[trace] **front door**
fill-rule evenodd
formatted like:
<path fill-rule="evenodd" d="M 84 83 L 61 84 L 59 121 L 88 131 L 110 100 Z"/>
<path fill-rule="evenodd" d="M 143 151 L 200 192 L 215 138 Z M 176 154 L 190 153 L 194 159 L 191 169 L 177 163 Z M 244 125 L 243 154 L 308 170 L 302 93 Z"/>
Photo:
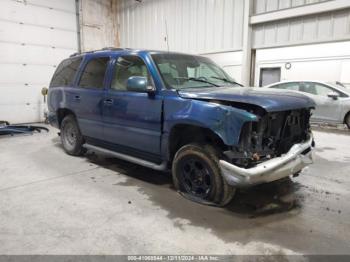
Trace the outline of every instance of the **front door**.
<path fill-rule="evenodd" d="M 137 92 L 127 90 L 127 81 L 130 76 L 140 76 L 147 77 L 149 85 L 154 85 L 148 69 L 143 60 L 138 55 L 128 55 L 126 56 L 119 56 L 111 65 L 110 87 L 107 91 L 104 101 L 103 108 L 104 136 L 104 140 L 108 141 L 114 150 L 136 156 L 151 161 L 158 161 L 160 154 L 161 127 L 162 99 L 157 93 L 153 95 Z"/>

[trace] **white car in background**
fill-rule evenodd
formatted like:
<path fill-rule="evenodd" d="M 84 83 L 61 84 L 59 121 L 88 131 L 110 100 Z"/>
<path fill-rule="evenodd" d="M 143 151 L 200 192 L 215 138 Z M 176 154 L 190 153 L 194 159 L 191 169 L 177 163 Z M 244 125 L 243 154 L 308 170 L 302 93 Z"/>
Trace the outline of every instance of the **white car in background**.
<path fill-rule="evenodd" d="M 316 104 L 316 108 L 313 112 L 313 114 L 311 118 L 311 122 L 316 123 L 342 124 L 346 124 L 350 130 L 350 88 L 346 87 L 342 84 L 338 82 L 331 83 L 316 81 L 284 81 L 282 82 L 274 83 L 264 87 L 267 88 L 273 88 L 289 90 L 300 92 L 308 96 L 314 100 Z"/>

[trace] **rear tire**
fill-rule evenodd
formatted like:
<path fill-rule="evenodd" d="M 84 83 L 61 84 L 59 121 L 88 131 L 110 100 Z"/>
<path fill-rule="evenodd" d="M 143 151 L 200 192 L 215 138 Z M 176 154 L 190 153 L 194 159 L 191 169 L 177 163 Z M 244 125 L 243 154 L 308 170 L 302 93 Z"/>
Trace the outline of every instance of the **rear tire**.
<path fill-rule="evenodd" d="M 345 121 L 344 121 L 348 128 L 349 130 L 350 128 L 350 112 L 348 112 L 345 118 Z"/>
<path fill-rule="evenodd" d="M 218 154 L 212 145 L 189 144 L 180 148 L 176 154 L 172 166 L 172 175 L 175 188 L 190 199 L 203 204 L 213 204 L 219 206 L 225 206 L 231 201 L 234 196 L 236 189 L 226 183 L 222 176 L 220 171 Z"/>
<path fill-rule="evenodd" d="M 60 135 L 62 144 L 65 151 L 67 153 L 70 155 L 78 156 L 82 155 L 87 151 L 81 146 L 84 144 L 84 140 L 79 128 L 79 127 L 75 118 L 73 115 L 66 115 L 62 121 L 61 126 L 61 130 Z"/>

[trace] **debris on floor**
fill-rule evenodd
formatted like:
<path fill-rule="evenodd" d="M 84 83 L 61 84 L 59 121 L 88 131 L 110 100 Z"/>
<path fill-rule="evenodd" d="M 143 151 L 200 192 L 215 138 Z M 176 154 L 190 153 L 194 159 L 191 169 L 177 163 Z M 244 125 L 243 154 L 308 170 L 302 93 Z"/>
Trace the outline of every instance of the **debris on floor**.
<path fill-rule="evenodd" d="M 45 127 L 41 126 L 31 125 L 10 125 L 10 123 L 6 121 L 0 121 L 0 135 L 10 135 L 12 136 L 16 134 L 31 134 L 35 132 L 41 133 L 41 131 L 44 131 L 49 132 L 49 129 Z"/>

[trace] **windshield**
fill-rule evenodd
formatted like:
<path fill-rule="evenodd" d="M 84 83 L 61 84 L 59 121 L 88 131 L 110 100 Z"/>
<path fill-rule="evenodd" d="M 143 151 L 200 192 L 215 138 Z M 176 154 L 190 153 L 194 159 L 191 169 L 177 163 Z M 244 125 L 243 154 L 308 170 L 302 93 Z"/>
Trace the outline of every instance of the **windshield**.
<path fill-rule="evenodd" d="M 225 86 L 239 85 L 218 66 L 209 59 L 208 58 L 196 56 L 179 54 L 169 54 L 153 54 L 152 57 L 157 66 L 165 84 L 166 84 L 167 88 L 174 88 L 178 90 L 182 89 L 191 88 L 216 87 Z"/>

